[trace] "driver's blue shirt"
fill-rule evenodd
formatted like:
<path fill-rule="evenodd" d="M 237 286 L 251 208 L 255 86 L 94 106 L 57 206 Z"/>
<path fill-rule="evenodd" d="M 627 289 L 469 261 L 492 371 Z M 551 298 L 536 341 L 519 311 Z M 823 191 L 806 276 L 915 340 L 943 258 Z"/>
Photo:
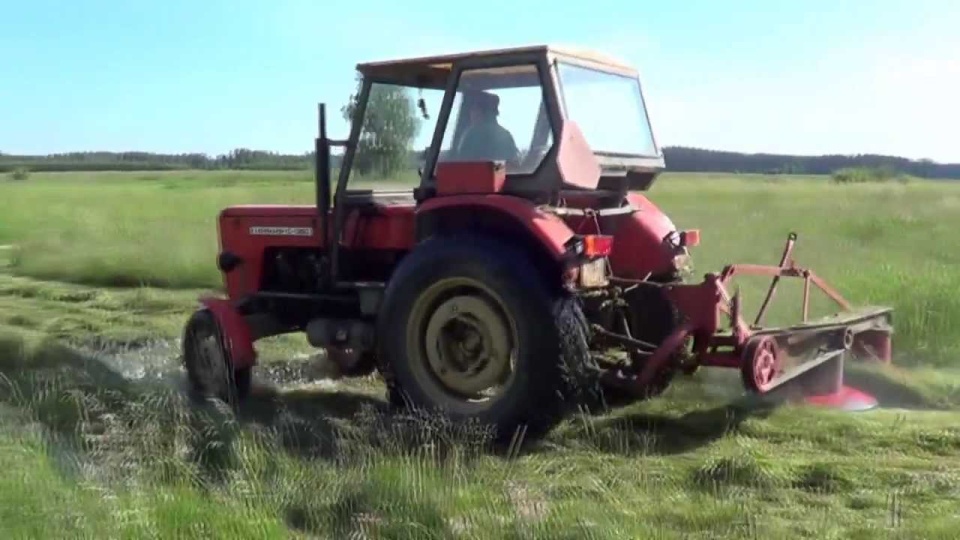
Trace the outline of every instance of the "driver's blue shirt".
<path fill-rule="evenodd" d="M 468 128 L 461 141 L 456 153 L 459 160 L 480 160 L 511 161 L 515 160 L 519 152 L 514 140 L 510 132 L 498 124 L 495 119 L 481 121 Z"/>

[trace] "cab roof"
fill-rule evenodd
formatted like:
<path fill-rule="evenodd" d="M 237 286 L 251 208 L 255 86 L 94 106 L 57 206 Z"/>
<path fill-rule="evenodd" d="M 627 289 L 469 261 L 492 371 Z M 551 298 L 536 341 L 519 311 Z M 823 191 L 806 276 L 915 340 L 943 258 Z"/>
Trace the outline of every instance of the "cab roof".
<path fill-rule="evenodd" d="M 455 62 L 468 59 L 488 58 L 492 60 L 518 56 L 542 55 L 550 59 L 555 58 L 569 61 L 573 63 L 615 71 L 624 75 L 637 76 L 636 70 L 627 63 L 600 52 L 580 47 L 541 44 L 506 48 L 468 51 L 450 54 L 405 58 L 361 63 L 357 65 L 357 70 L 364 76 L 406 85 L 442 88 L 447 80 Z"/>

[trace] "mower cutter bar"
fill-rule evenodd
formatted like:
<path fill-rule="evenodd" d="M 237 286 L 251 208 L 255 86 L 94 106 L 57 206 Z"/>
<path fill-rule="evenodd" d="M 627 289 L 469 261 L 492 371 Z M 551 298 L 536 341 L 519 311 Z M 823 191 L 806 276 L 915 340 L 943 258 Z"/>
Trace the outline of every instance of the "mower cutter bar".
<path fill-rule="evenodd" d="M 684 322 L 654 350 L 646 350 L 633 344 L 621 341 L 643 355 L 648 355 L 641 368 L 630 375 L 618 374 L 614 378 L 642 391 L 668 363 L 675 362 L 688 339 L 692 338 L 689 367 L 704 366 L 740 368 L 746 388 L 759 393 L 765 393 L 848 351 L 884 362 L 890 362 L 892 327 L 890 323 L 892 308 L 886 307 L 853 308 L 847 300 L 811 270 L 796 266 L 791 256 L 797 237 L 796 233 L 790 233 L 779 266 L 743 264 L 726 266 L 720 274 L 708 274 L 702 283 L 665 285 L 667 295 L 684 318 Z M 784 327 L 763 328 L 759 324 L 776 291 L 779 280 L 784 277 L 803 278 L 804 287 L 801 323 Z M 741 315 L 739 293 L 731 296 L 725 287 L 736 274 L 771 276 L 772 282 L 753 324 L 747 324 Z M 815 286 L 840 306 L 842 312 L 817 320 L 808 320 L 810 284 Z M 720 332 L 722 315 L 729 317 L 730 332 Z"/>
<path fill-rule="evenodd" d="M 855 333 L 870 329 L 878 318 L 892 314 L 892 308 L 883 306 L 866 306 L 847 313 L 839 313 L 815 320 L 804 322 L 794 325 L 783 327 L 759 328 L 754 330 L 754 335 L 764 335 L 784 333 L 800 333 L 808 331 L 828 330 L 844 328 L 849 328 Z"/>
<path fill-rule="evenodd" d="M 760 388 L 754 389 L 761 393 L 765 393 L 770 392 L 797 378 L 830 360 L 834 359 L 838 356 L 842 355 L 845 351 L 841 349 L 839 350 L 831 350 L 821 353 L 816 357 L 777 374 Z"/>
<path fill-rule="evenodd" d="M 789 327 L 764 329 L 753 332 L 739 351 L 737 366 L 741 369 L 746 387 L 759 393 L 768 392 L 836 357 L 851 352 L 859 358 L 868 358 L 888 362 L 890 351 L 889 340 L 892 329 L 889 320 L 891 308 L 864 308 L 852 313 L 836 315 L 819 320 Z"/>

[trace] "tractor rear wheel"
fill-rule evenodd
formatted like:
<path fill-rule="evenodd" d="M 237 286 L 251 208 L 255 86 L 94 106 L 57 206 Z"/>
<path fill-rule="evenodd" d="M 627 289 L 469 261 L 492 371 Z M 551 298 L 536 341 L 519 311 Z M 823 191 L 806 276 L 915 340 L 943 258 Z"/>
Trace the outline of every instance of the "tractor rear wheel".
<path fill-rule="evenodd" d="M 591 369 L 586 331 L 579 303 L 570 294 L 548 285 L 529 257 L 515 247 L 478 234 L 432 238 L 420 244 L 402 263 L 390 281 L 378 323 L 379 368 L 386 382 L 392 403 L 401 402 L 419 408 L 439 411 L 458 420 L 472 418 L 496 428 L 499 439 L 509 438 L 518 427 L 526 426 L 528 436 L 542 433 L 577 405 L 593 407 L 600 396 L 597 369 Z"/>
<path fill-rule="evenodd" d="M 187 323 L 182 341 L 182 359 L 187 373 L 188 389 L 191 398 L 201 401 L 212 399 L 218 399 L 232 406 L 238 405 L 249 393 L 251 385 L 251 368 L 233 369 L 221 329 L 212 313 L 205 308 L 194 313 Z"/>

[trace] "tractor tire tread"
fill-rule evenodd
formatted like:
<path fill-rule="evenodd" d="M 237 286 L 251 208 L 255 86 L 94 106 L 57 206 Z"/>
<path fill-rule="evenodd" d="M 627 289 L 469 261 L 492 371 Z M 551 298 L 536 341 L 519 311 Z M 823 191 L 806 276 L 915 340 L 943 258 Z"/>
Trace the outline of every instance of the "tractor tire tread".
<path fill-rule="evenodd" d="M 187 374 L 188 393 L 191 398 L 197 400 L 203 400 L 215 397 L 231 406 L 236 407 L 249 396 L 252 384 L 252 369 L 248 367 L 235 370 L 232 367 L 222 330 L 211 311 L 205 308 L 198 310 L 192 314 L 185 327 L 183 337 L 181 341 L 182 345 L 181 359 Z M 205 328 L 214 333 L 217 339 L 219 351 L 222 361 L 226 363 L 226 371 L 228 375 L 228 387 L 225 392 L 220 392 L 215 396 L 208 395 L 200 386 L 195 367 L 187 351 L 188 343 L 192 329 Z"/>
<path fill-rule="evenodd" d="M 378 322 L 378 340 L 377 366 L 387 388 L 387 399 L 393 407 L 415 406 L 431 408 L 427 395 L 418 389 L 406 366 L 405 328 L 407 312 L 420 290 L 434 279 L 466 271 L 500 292 L 505 302 L 519 312 L 552 322 L 540 326 L 532 321 L 516 321 L 521 339 L 531 340 L 524 349 L 531 352 L 520 363 L 530 372 L 518 378 L 520 386 L 509 390 L 492 412 L 481 413 L 480 422 L 493 424 L 500 440 L 511 437 L 516 429 L 525 426 L 527 438 L 538 436 L 551 428 L 569 412 L 584 407 L 593 408 L 600 393 L 599 372 L 589 355 L 587 326 L 578 300 L 569 292 L 551 289 L 525 253 L 516 246 L 483 234 L 461 233 L 432 237 L 422 242 L 403 261 L 388 284 Z"/>

